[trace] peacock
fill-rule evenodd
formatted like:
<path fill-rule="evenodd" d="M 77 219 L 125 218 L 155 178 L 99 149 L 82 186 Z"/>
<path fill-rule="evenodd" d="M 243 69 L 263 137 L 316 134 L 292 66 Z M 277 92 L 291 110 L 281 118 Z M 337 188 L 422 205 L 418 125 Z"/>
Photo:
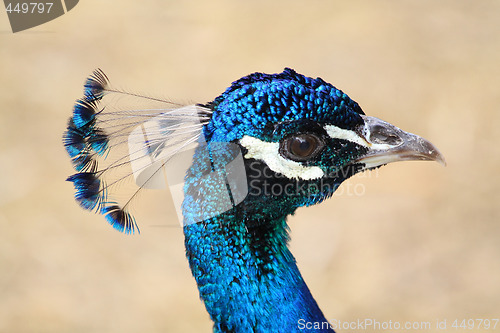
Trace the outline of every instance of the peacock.
<path fill-rule="evenodd" d="M 201 298 L 214 324 L 213 332 L 334 332 L 308 288 L 288 247 L 290 238 L 287 217 L 295 212 L 297 208 L 317 204 L 330 197 L 344 180 L 359 172 L 376 168 L 395 161 L 427 160 L 445 163 L 442 155 L 434 145 L 419 136 L 406 132 L 378 118 L 366 116 L 360 106 L 347 95 L 322 79 L 306 77 L 286 67 L 283 72 L 274 74 L 254 73 L 236 80 L 219 96 L 209 103 L 189 105 L 176 104 L 164 99 L 140 95 L 114 88 L 102 70 L 98 69 L 85 81 L 83 97 L 77 100 L 62 140 L 77 173 L 66 179 L 74 184 L 76 201 L 84 208 L 102 214 L 114 228 L 128 234 L 140 232 L 135 219 L 130 212 L 131 203 L 144 188 L 170 188 L 184 233 L 186 255 Z"/>

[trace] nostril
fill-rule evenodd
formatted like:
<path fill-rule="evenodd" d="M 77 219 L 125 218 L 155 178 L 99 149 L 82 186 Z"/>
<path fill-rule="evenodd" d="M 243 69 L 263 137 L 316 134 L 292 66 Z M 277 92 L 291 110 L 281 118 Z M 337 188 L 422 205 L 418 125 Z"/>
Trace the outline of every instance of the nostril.
<path fill-rule="evenodd" d="M 383 144 L 396 145 L 401 144 L 402 140 L 396 133 L 385 127 L 378 125 L 374 125 L 371 129 L 370 137 L 369 138 L 371 143 L 376 144 Z"/>

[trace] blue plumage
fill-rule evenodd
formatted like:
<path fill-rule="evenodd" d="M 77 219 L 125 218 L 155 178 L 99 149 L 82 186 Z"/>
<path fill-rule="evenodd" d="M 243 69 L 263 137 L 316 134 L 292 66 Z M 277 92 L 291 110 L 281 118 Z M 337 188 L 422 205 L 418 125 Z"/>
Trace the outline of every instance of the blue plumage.
<path fill-rule="evenodd" d="M 75 197 L 77 202 L 84 208 L 89 210 L 93 210 L 101 205 L 105 198 L 102 192 L 100 192 L 100 181 L 93 172 L 81 172 L 71 176 L 67 178 L 67 181 L 72 181 L 76 191 Z"/>
<path fill-rule="evenodd" d="M 66 151 L 67 151 L 71 158 L 75 158 L 85 150 L 86 146 L 85 138 L 86 134 L 81 130 L 76 127 L 73 122 L 73 119 L 71 118 L 66 131 L 63 136 L 63 143 L 65 147 Z"/>
<path fill-rule="evenodd" d="M 100 129 L 96 128 L 98 129 L 94 129 L 91 135 L 88 140 L 90 147 L 93 151 L 99 155 L 102 155 L 106 153 L 109 147 L 108 144 L 108 137 L 104 131 Z"/>
<path fill-rule="evenodd" d="M 100 214 L 103 214 L 110 225 L 117 230 L 126 234 L 134 234 L 136 229 L 139 234 L 140 231 L 133 216 L 127 212 L 123 210 L 120 206 L 116 205 L 109 205 L 101 208 Z"/>
<path fill-rule="evenodd" d="M 101 70 L 97 70 L 84 82 L 84 99 L 90 101 L 94 101 L 102 99 L 106 91 L 108 83 L 108 79 L 106 75 Z"/>
<path fill-rule="evenodd" d="M 77 200 L 83 208 L 101 213 L 114 228 L 128 234 L 139 230 L 133 216 L 128 212 L 129 204 L 143 188 L 161 188 L 162 173 L 166 171 L 170 186 L 176 185 L 166 166 L 180 155 L 189 152 L 188 168 L 180 176 L 183 181 L 181 210 L 187 258 L 201 297 L 214 324 L 214 332 L 301 332 L 300 323 L 305 324 L 315 332 L 334 332 L 308 289 L 288 248 L 289 234 L 286 218 L 298 208 L 318 203 L 331 196 L 344 180 L 359 172 L 399 160 L 431 160 L 445 162 L 437 149 L 427 141 L 378 119 L 366 116 L 357 103 L 335 87 L 319 78 L 308 78 L 287 68 L 280 74 L 254 73 L 238 80 L 212 102 L 174 109 L 164 100 L 136 95 L 110 88 L 105 74 L 98 69 L 85 83 L 84 97 L 77 102 L 63 139 L 66 148 L 78 173 L 68 178 L 74 184 Z M 108 94 L 118 94 L 156 105 L 138 110 L 115 105 L 106 109 L 105 99 Z M 137 186 L 121 203 L 113 199 L 116 186 L 133 179 Z"/>
<path fill-rule="evenodd" d="M 211 121 L 205 129 L 205 134 L 208 140 L 227 142 L 241 138 L 244 133 L 262 138 L 266 140 L 271 140 L 272 125 L 284 122 L 300 119 L 313 119 L 320 122 L 332 122 L 343 128 L 349 128 L 361 123 L 360 114 L 364 114 L 359 105 L 342 92 L 320 78 L 314 79 L 298 74 L 291 69 L 285 68 L 284 72 L 277 74 L 271 74 L 255 73 L 236 81 L 221 95 L 210 104 L 214 111 Z"/>
<path fill-rule="evenodd" d="M 96 155 L 103 156 L 109 147 L 109 139 L 107 134 L 96 125 L 96 116 L 103 110 L 99 110 L 98 104 L 104 95 L 107 84 L 107 77 L 102 71 L 97 70 L 86 81 L 84 85 L 84 97 L 76 102 L 66 131 L 63 136 L 63 142 L 72 160 L 74 166 L 78 173 L 66 178 L 73 183 L 76 191 L 75 199 L 83 208 L 96 211 L 105 216 L 106 220 L 116 229 L 127 234 L 139 230 L 132 216 L 113 201 L 108 201 L 107 194 L 107 186 L 99 179 L 105 170 L 97 171 L 98 164 Z"/>
<path fill-rule="evenodd" d="M 76 128 L 84 128 L 92 126 L 96 113 L 95 111 L 97 107 L 96 100 L 91 100 L 89 101 L 84 99 L 82 100 L 77 100 L 74 107 L 73 112 L 73 122 Z"/>

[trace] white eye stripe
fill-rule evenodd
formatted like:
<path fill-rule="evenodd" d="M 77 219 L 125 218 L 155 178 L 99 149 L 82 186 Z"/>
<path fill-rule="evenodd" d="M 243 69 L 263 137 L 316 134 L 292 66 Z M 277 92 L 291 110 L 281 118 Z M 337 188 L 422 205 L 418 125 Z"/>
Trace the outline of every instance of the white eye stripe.
<path fill-rule="evenodd" d="M 364 138 L 370 138 L 370 129 L 365 124 L 363 131 L 364 137 L 359 135 L 355 132 L 350 130 L 343 129 L 333 125 L 325 125 L 324 129 L 327 133 L 332 139 L 340 139 L 349 141 L 370 149 L 373 150 L 380 150 L 387 149 L 391 148 L 391 145 L 387 144 L 373 143 Z"/>
<path fill-rule="evenodd" d="M 279 154 L 279 142 L 266 142 L 254 137 L 244 135 L 240 140 L 240 144 L 245 147 L 248 151 L 244 158 L 252 158 L 264 161 L 272 171 L 282 174 L 287 177 L 293 179 L 311 180 L 320 178 L 324 176 L 324 173 L 322 169 L 316 166 L 305 166 L 300 163 L 286 159 Z"/>
<path fill-rule="evenodd" d="M 325 129 L 328 135 L 333 139 L 340 139 L 349 141 L 365 147 L 370 148 L 371 144 L 361 137 L 356 133 L 354 131 L 343 129 L 333 125 L 325 125 Z"/>

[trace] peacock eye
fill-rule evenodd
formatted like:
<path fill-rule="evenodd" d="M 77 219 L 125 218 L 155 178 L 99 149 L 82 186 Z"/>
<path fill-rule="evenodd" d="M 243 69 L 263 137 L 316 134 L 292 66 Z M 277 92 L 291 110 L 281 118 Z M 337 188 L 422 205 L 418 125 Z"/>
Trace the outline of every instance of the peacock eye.
<path fill-rule="evenodd" d="M 324 145 L 321 139 L 316 136 L 316 135 L 308 133 L 304 133 L 295 135 L 288 137 L 280 142 L 280 151 L 281 155 L 289 159 L 296 161 L 305 161 L 315 156 L 322 149 Z"/>

